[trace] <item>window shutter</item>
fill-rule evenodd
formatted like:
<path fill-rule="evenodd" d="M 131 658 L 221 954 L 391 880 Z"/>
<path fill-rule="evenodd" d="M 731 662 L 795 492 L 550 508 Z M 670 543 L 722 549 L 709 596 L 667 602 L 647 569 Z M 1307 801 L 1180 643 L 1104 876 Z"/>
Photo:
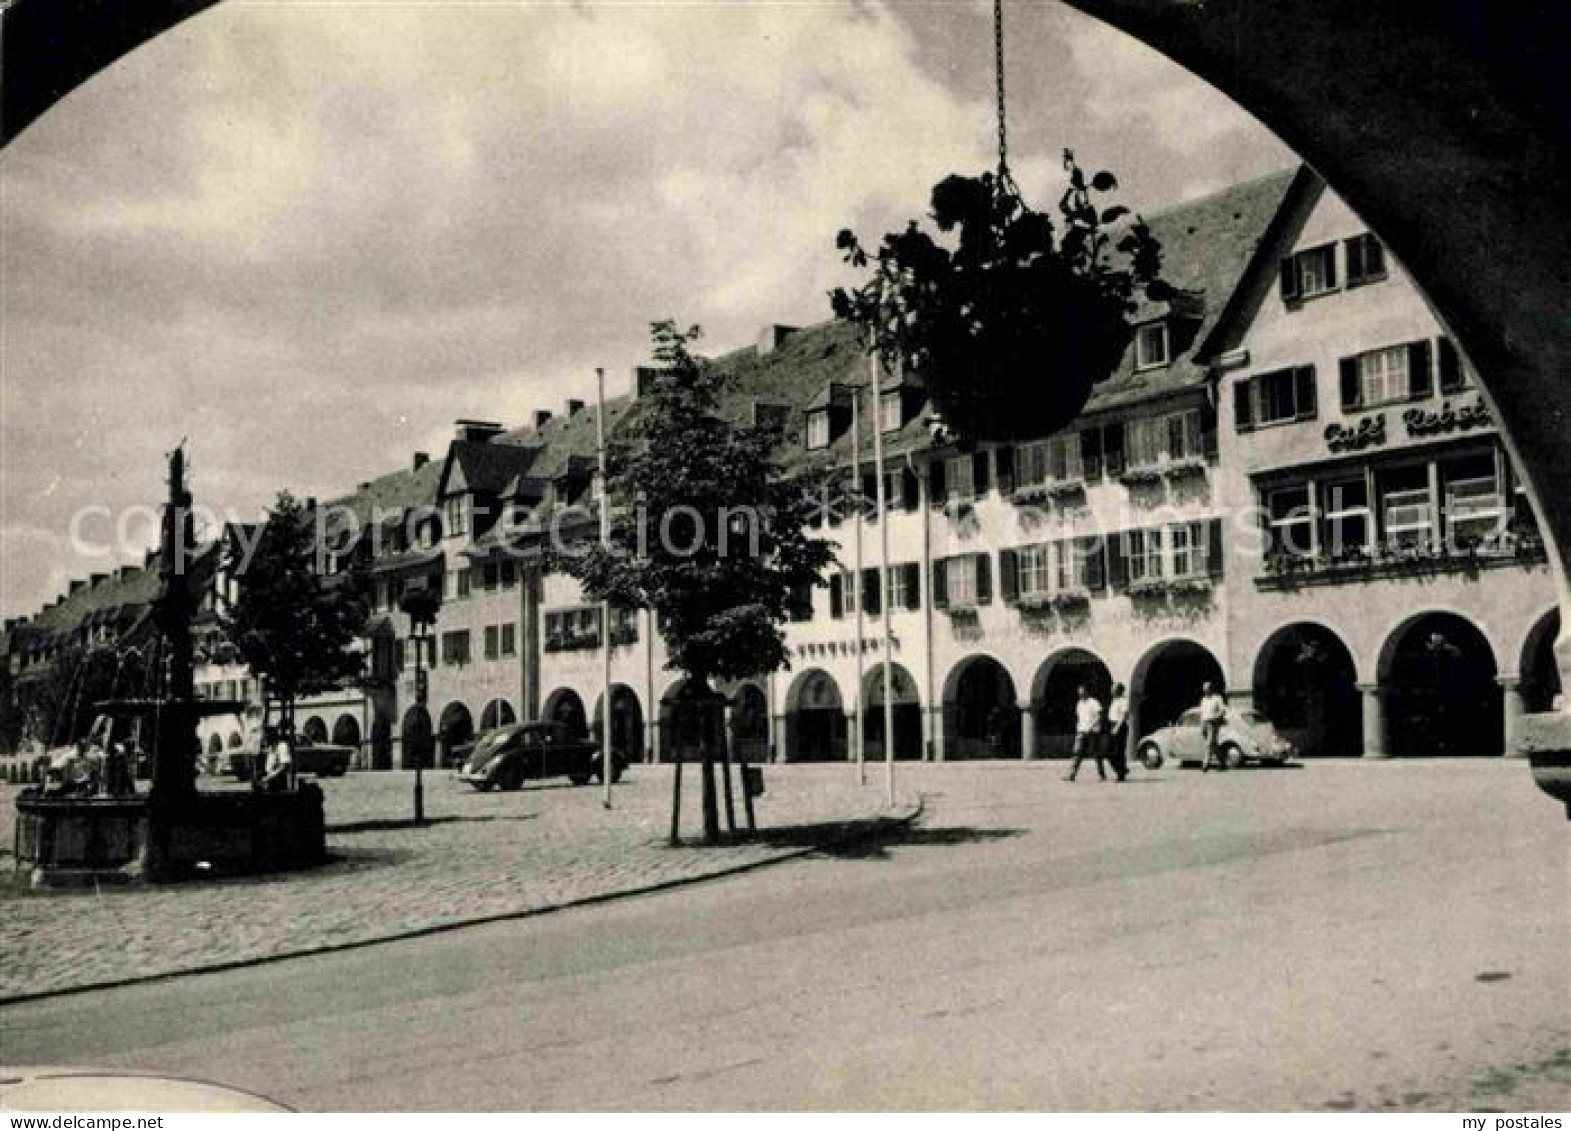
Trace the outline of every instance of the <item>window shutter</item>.
<path fill-rule="evenodd" d="M 1206 460 L 1214 463 L 1218 456 L 1217 411 L 1208 401 L 1200 407 L 1200 436 L 1201 452 Z"/>
<path fill-rule="evenodd" d="M 1015 448 L 1006 446 L 998 449 L 995 454 L 998 489 L 1001 495 L 1006 496 L 1012 494 L 1015 486 Z"/>
<path fill-rule="evenodd" d="M 1324 250 L 1325 256 L 1324 261 L 1326 273 L 1326 289 L 1335 289 L 1337 285 L 1337 262 L 1336 245 L 1333 243 L 1326 246 Z"/>
<path fill-rule="evenodd" d="M 1339 366 L 1341 408 L 1344 412 L 1357 410 L 1361 403 L 1359 373 L 1359 362 L 1357 357 L 1348 357 L 1340 359 Z"/>
<path fill-rule="evenodd" d="M 1457 392 L 1464 386 L 1465 381 L 1459 354 L 1453 342 L 1447 337 L 1442 337 L 1437 340 L 1437 349 L 1439 376 L 1439 386 L 1442 393 Z"/>
<path fill-rule="evenodd" d="M 914 469 L 907 467 L 901 470 L 900 479 L 903 509 L 907 512 L 915 511 L 919 504 L 920 485 Z"/>
<path fill-rule="evenodd" d="M 980 553 L 972 556 L 975 563 L 977 602 L 978 606 L 991 604 L 992 598 L 992 581 L 989 555 L 985 553 Z"/>
<path fill-rule="evenodd" d="M 829 610 L 831 619 L 841 619 L 844 614 L 844 583 L 843 574 L 835 573 L 829 579 Z"/>
<path fill-rule="evenodd" d="M 1126 538 L 1124 532 L 1112 532 L 1107 537 L 1108 569 L 1110 585 L 1113 591 L 1122 592 L 1128 588 L 1128 559 Z"/>
<path fill-rule="evenodd" d="M 1415 399 L 1429 396 L 1433 391 L 1433 375 L 1431 369 L 1431 343 L 1426 339 L 1411 343 L 1408 348 L 1410 388 L 1410 396 Z"/>
<path fill-rule="evenodd" d="M 1317 415 L 1317 384 L 1315 367 L 1311 365 L 1298 367 L 1294 371 L 1295 395 L 1295 404 L 1298 420 L 1313 420 Z"/>
<path fill-rule="evenodd" d="M 989 476 L 989 453 L 984 450 L 978 450 L 972 454 L 974 496 L 979 499 L 986 495 L 990 487 Z"/>
<path fill-rule="evenodd" d="M 1363 252 L 1363 242 L 1361 236 L 1343 241 L 1347 266 L 1347 281 L 1349 287 L 1357 286 L 1363 279 L 1365 275 L 1365 268 Z"/>
<path fill-rule="evenodd" d="M 1103 455 L 1107 475 L 1112 478 L 1120 476 L 1125 468 L 1124 446 L 1125 442 L 1125 426 L 1123 421 L 1116 421 L 1105 426 L 1103 430 Z"/>
<path fill-rule="evenodd" d="M 1100 536 L 1093 536 L 1081 540 L 1079 549 L 1085 563 L 1085 576 L 1087 588 L 1094 594 L 1104 594 L 1107 588 L 1106 549 L 1103 540 Z"/>
<path fill-rule="evenodd" d="M 1014 549 L 1006 548 L 1001 550 L 999 556 L 1001 600 L 1006 605 L 1014 605 L 1018 597 L 1018 556 Z"/>
<path fill-rule="evenodd" d="M 947 504 L 947 492 L 945 478 L 945 462 L 941 459 L 936 459 L 928 466 L 929 480 L 929 502 L 932 507 L 941 508 Z"/>
<path fill-rule="evenodd" d="M 934 561 L 932 571 L 932 604 L 935 609 L 944 609 L 948 607 L 947 584 L 948 559 L 939 559 Z"/>
<path fill-rule="evenodd" d="M 864 569 L 859 587 L 863 612 L 869 616 L 879 616 L 882 610 L 883 596 L 879 573 L 876 568 Z"/>
<path fill-rule="evenodd" d="M 1299 284 L 1296 260 L 1291 256 L 1283 258 L 1280 262 L 1280 293 L 1284 302 L 1293 303 L 1299 296 Z"/>
<path fill-rule="evenodd" d="M 1103 440 L 1101 427 L 1093 426 L 1083 430 L 1080 434 L 1082 467 L 1085 479 L 1089 482 L 1101 481 L 1103 474 Z"/>
<path fill-rule="evenodd" d="M 1220 579 L 1223 575 L 1223 519 L 1215 518 L 1202 525 L 1206 551 L 1206 569 L 1209 576 L 1214 579 Z"/>
<path fill-rule="evenodd" d="M 921 605 L 920 572 L 917 563 L 910 563 L 899 567 L 903 570 L 905 597 L 905 609 L 913 611 L 919 609 Z"/>
<path fill-rule="evenodd" d="M 1246 379 L 1240 381 L 1233 386 L 1234 397 L 1235 425 L 1237 431 L 1246 432 L 1253 429 L 1253 379 Z"/>

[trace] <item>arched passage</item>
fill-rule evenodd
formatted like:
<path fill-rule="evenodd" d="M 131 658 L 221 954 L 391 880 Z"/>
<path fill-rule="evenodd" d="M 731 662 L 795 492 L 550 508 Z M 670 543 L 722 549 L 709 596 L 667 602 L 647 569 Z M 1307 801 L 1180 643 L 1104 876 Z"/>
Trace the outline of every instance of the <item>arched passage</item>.
<path fill-rule="evenodd" d="M 731 698 L 731 739 L 737 754 L 751 764 L 760 764 L 768 760 L 770 739 L 769 730 L 770 723 L 767 696 L 759 685 L 749 680 L 736 686 Z"/>
<path fill-rule="evenodd" d="M 1141 737 L 1171 723 L 1183 712 L 1199 704 L 1204 684 L 1211 683 L 1221 690 L 1226 690 L 1221 664 L 1208 649 L 1190 640 L 1176 639 L 1159 643 L 1147 652 L 1137 664 L 1131 682 L 1131 732 Z"/>
<path fill-rule="evenodd" d="M 358 720 L 352 715 L 346 713 L 339 716 L 335 721 L 332 732 L 332 742 L 336 745 L 358 748 L 361 741 L 361 732 Z"/>
<path fill-rule="evenodd" d="M 897 760 L 920 761 L 923 755 L 921 705 L 916 683 L 907 669 L 898 663 L 892 663 L 890 671 L 893 694 L 891 698 L 894 741 L 893 752 Z M 884 683 L 882 663 L 867 669 L 862 681 L 862 700 L 865 758 L 871 760 L 884 759 Z"/>
<path fill-rule="evenodd" d="M 1076 720 L 1076 707 L 1079 689 L 1083 686 L 1106 707 L 1111 697 L 1113 681 L 1109 669 L 1093 652 L 1079 648 L 1069 648 L 1049 656 L 1037 671 L 1033 685 L 1031 708 L 1036 718 L 1037 750 L 1026 754 L 1033 757 L 1068 757 L 1072 752 Z"/>
<path fill-rule="evenodd" d="M 1554 652 L 1554 644 L 1560 633 L 1561 620 L 1559 610 L 1552 610 L 1543 616 L 1530 632 L 1523 648 L 1519 669 L 1525 709 L 1530 712 L 1547 712 L 1555 709 L 1556 700 L 1562 693 L 1562 683 Z"/>
<path fill-rule="evenodd" d="M 301 736 L 313 744 L 325 744 L 328 740 L 328 729 L 324 720 L 319 716 L 312 715 L 308 718 L 301 729 Z"/>
<path fill-rule="evenodd" d="M 1330 629 L 1314 623 L 1296 623 L 1279 628 L 1262 646 L 1256 658 L 1253 687 L 1255 705 L 1304 756 L 1359 756 L 1363 749 L 1362 711 L 1354 659 L 1342 640 Z"/>
<path fill-rule="evenodd" d="M 611 732 L 610 737 L 613 750 L 620 751 L 629 763 L 642 762 L 644 755 L 644 717 L 641 704 L 635 692 L 627 684 L 613 684 L 611 691 L 612 701 Z M 597 739 L 600 734 L 603 721 L 604 699 L 603 693 L 596 703 L 593 733 Z"/>
<path fill-rule="evenodd" d="M 584 704 L 577 692 L 569 688 L 558 688 L 546 698 L 542 714 L 542 721 L 553 722 L 563 725 L 572 736 L 586 739 L 589 735 L 588 720 Z"/>
<path fill-rule="evenodd" d="M 471 713 L 466 705 L 460 701 L 452 701 L 444 708 L 440 716 L 439 731 L 442 765 L 451 764 L 454 749 L 472 740 L 475 732 Z"/>
<path fill-rule="evenodd" d="M 1411 617 L 1391 633 L 1382 651 L 1379 670 L 1385 710 L 1386 750 L 1394 756 L 1467 755 L 1499 755 L 1503 744 L 1502 695 L 1496 680 L 1498 668 L 1488 640 L 1472 622 L 1452 612 L 1428 612 Z"/>
<path fill-rule="evenodd" d="M 243 737 L 239 731 L 230 732 L 227 742 L 228 748 L 233 749 L 240 748 L 243 744 Z"/>
<path fill-rule="evenodd" d="M 430 712 L 422 705 L 416 704 L 407 710 L 402 719 L 400 735 L 400 765 L 404 770 L 431 766 L 434 747 L 434 734 Z"/>
<path fill-rule="evenodd" d="M 516 720 L 516 715 L 510 703 L 505 699 L 498 698 L 488 701 L 482 709 L 480 728 L 482 732 L 513 724 Z"/>
<path fill-rule="evenodd" d="M 788 693 L 786 707 L 786 757 L 791 761 L 843 761 L 848 755 L 848 737 L 842 697 L 834 678 L 820 669 L 809 669 L 797 675 Z"/>
<path fill-rule="evenodd" d="M 1001 664 L 990 656 L 978 653 L 962 661 L 951 671 L 946 683 L 943 709 L 945 732 L 945 756 L 949 759 L 1014 758 L 1020 754 L 1019 704 L 1013 680 Z"/>
<path fill-rule="evenodd" d="M 222 753 L 223 748 L 223 740 L 221 735 L 215 732 L 210 737 L 207 744 L 207 753 L 211 755 Z"/>

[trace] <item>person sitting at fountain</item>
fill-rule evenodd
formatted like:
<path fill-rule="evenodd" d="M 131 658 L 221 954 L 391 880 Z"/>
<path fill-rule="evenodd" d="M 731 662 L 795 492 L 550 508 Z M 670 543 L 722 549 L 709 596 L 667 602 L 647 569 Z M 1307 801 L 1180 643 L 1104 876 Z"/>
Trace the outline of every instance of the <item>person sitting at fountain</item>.
<path fill-rule="evenodd" d="M 286 738 L 274 728 L 269 727 L 264 730 L 263 741 L 266 760 L 261 788 L 267 792 L 283 792 L 290 788 L 290 773 L 292 766 L 292 757 L 289 744 Z"/>

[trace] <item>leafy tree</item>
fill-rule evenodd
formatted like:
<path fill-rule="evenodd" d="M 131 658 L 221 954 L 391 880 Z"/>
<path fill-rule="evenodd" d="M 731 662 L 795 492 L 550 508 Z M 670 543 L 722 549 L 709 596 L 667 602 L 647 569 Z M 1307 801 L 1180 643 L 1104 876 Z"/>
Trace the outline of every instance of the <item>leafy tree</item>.
<path fill-rule="evenodd" d="M 1064 154 L 1068 185 L 1059 202 L 1060 233 L 1047 215 L 1030 209 L 1005 169 L 975 177 L 950 176 L 932 189 L 932 219 L 942 233 L 955 234 L 946 245 L 910 223 L 905 231 L 888 234 L 871 258 L 850 230 L 840 232 L 837 243 L 850 266 L 870 271 L 864 283 L 853 290 L 837 289 L 830 296 L 835 315 L 860 325 L 870 351 L 879 351 L 886 365 L 921 373 L 934 409 L 961 441 L 1030 439 L 1053 433 L 1080 413 L 1094 385 L 1112 375 L 1131 340 L 1139 293 L 1161 302 L 1173 293 L 1159 278 L 1160 247 L 1143 221 L 1120 204 L 1099 207 L 1093 197 L 1116 191 L 1117 180 L 1105 170 L 1087 179 L 1070 152 Z"/>
<path fill-rule="evenodd" d="M 667 320 L 652 325 L 654 356 L 662 371 L 640 403 L 639 440 L 610 446 L 608 453 L 609 496 L 620 504 L 612 517 L 610 546 L 587 545 L 559 554 L 563 568 L 578 579 L 591 597 L 621 606 L 651 608 L 668 649 L 668 668 L 685 674 L 690 688 L 708 688 L 711 680 L 739 679 L 789 666 L 782 627 L 802 589 L 815 584 L 834 556 L 829 542 L 806 534 L 812 512 L 812 492 L 785 476 L 771 456 L 778 439 L 773 431 L 736 424 L 721 413 L 722 378 L 714 368 L 690 355 L 687 345 L 701 333 L 696 326 L 684 332 Z M 707 738 L 702 744 L 702 783 L 705 838 L 718 838 L 713 749 Z"/>
<path fill-rule="evenodd" d="M 295 702 L 300 698 L 337 690 L 361 678 L 365 658 L 355 645 L 363 633 L 368 615 L 364 579 L 357 571 L 324 578 L 315 571 L 315 515 L 286 491 L 279 494 L 248 561 L 232 549 L 230 563 L 238 578 L 238 596 L 222 625 L 246 664 L 264 683 L 267 699 L 278 701 L 284 727 L 292 733 Z"/>

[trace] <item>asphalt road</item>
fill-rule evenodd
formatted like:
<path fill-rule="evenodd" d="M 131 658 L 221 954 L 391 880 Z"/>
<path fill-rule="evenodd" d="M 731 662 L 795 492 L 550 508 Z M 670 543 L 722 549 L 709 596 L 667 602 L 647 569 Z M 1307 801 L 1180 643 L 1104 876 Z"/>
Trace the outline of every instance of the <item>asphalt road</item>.
<path fill-rule="evenodd" d="M 930 794 L 926 820 L 888 845 L 793 863 L 685 890 L 339 954 L 19 1005 L 0 1013 L 0 1058 L 10 1063 L 87 1063 L 192 1076 L 235 1084 L 305 1109 L 1426 1109 L 1563 1110 L 1571 1106 L 1571 909 L 1564 811 L 1536 792 L 1522 763 L 1450 762 L 1314 765 L 1302 770 L 1145 774 L 1124 785 L 1058 781 L 1058 766 L 902 767 L 903 781 Z"/>

